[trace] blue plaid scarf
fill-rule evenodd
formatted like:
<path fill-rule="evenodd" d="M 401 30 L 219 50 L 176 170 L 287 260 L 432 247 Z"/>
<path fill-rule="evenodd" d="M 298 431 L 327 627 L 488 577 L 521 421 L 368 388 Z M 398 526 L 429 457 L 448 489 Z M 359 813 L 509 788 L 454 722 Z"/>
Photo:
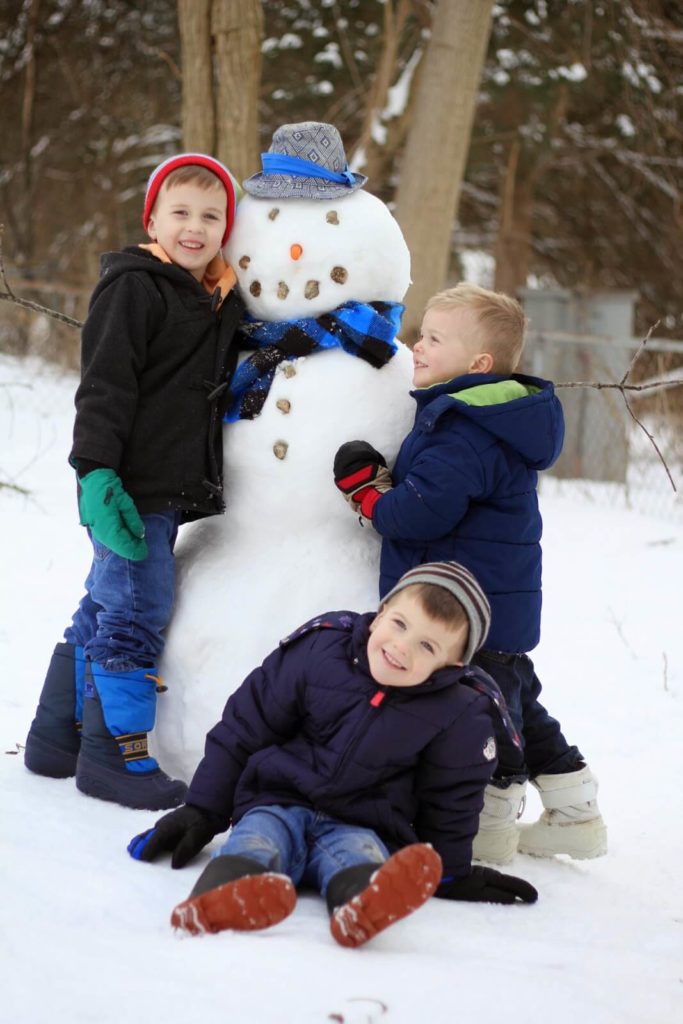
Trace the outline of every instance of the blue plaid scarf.
<path fill-rule="evenodd" d="M 229 423 L 242 419 L 252 419 L 259 415 L 265 402 L 277 367 L 282 361 L 310 354 L 316 351 L 338 347 L 378 368 L 384 365 L 393 357 L 398 347 L 395 337 L 399 329 L 404 306 L 397 303 L 383 302 L 363 303 L 351 301 L 319 317 L 285 321 L 259 321 L 246 316 L 240 326 L 242 347 L 257 349 L 236 370 L 231 382 L 224 421 Z"/>

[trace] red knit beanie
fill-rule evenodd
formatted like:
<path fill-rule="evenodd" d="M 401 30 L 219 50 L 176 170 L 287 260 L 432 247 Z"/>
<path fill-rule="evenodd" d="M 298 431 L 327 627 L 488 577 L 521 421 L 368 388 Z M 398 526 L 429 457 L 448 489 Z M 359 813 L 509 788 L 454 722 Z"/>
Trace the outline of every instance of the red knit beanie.
<path fill-rule="evenodd" d="M 148 179 L 142 218 L 144 228 L 147 229 L 152 211 L 162 185 L 170 173 L 182 167 L 195 165 L 203 167 L 214 173 L 224 186 L 227 196 L 227 207 L 226 226 L 221 245 L 225 244 L 233 226 L 236 206 L 241 194 L 241 190 L 236 180 L 228 168 L 216 159 L 205 154 L 189 152 L 172 156 L 157 166 Z"/>

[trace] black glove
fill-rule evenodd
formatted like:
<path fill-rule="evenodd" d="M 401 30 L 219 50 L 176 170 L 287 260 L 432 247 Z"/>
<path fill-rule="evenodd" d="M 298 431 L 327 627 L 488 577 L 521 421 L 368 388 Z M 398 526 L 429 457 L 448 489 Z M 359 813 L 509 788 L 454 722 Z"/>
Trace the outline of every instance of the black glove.
<path fill-rule="evenodd" d="M 534 903 L 538 898 L 538 892 L 531 884 L 520 878 L 500 872 L 491 868 L 478 866 L 471 869 L 471 874 L 465 878 L 443 882 L 434 894 L 438 898 L 465 901 L 510 904 L 520 901 L 526 903 Z"/>
<path fill-rule="evenodd" d="M 335 456 L 333 470 L 336 485 L 354 510 L 368 519 L 372 520 L 372 512 L 376 503 L 382 495 L 392 488 L 392 481 L 384 457 L 367 442 L 357 440 L 346 443 L 339 448 Z"/>
<path fill-rule="evenodd" d="M 186 804 L 161 817 L 153 828 L 133 837 L 127 848 L 132 858 L 148 862 L 155 860 L 162 852 L 172 852 L 171 868 L 180 868 L 186 865 L 213 837 L 226 829 L 228 824 L 227 819 L 192 805 Z"/>

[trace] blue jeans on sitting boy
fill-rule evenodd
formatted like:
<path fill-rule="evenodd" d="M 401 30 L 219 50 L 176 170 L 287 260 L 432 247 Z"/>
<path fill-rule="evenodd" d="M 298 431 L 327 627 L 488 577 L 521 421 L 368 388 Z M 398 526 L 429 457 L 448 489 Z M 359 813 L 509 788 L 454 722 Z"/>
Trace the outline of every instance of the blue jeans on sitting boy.
<path fill-rule="evenodd" d="M 387 848 L 372 830 L 341 822 L 321 812 L 300 806 L 269 805 L 252 809 L 232 828 L 226 841 L 214 856 L 230 855 L 246 857 L 263 865 L 267 870 L 288 876 L 296 887 L 301 883 L 316 889 L 325 897 L 328 885 L 333 876 L 346 868 L 361 864 L 375 863 L 379 866 L 390 856 Z"/>
<path fill-rule="evenodd" d="M 501 722 L 495 726 L 498 755 L 498 763 L 492 782 L 496 784 L 533 779 L 542 774 L 561 774 L 583 768 L 584 761 L 578 747 L 569 745 L 562 733 L 560 723 L 550 715 L 538 699 L 541 691 L 541 684 L 535 672 L 532 660 L 525 654 L 515 654 L 482 649 L 471 660 L 492 677 L 502 692 L 513 722 L 522 739 L 523 747 L 522 752 L 512 743 Z"/>
<path fill-rule="evenodd" d="M 85 584 L 86 592 L 64 635 L 66 642 L 84 648 L 86 659 L 96 662 L 111 671 L 126 671 L 155 666 L 163 650 L 165 630 L 170 619 L 175 591 L 175 561 L 173 552 L 179 524 L 178 512 L 171 511 L 142 516 L 149 553 L 144 560 L 137 562 L 120 557 L 91 536 L 93 548 L 93 562 Z"/>

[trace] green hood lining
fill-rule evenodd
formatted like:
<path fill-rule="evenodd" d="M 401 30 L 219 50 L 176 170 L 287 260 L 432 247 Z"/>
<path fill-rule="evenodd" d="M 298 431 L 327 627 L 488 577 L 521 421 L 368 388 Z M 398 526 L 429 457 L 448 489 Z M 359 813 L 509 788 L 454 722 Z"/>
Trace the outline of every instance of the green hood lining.
<path fill-rule="evenodd" d="M 542 389 L 534 385 L 525 385 L 518 381 L 512 379 L 478 385 L 449 395 L 449 397 L 468 405 L 475 406 L 491 406 L 505 403 L 539 393 Z"/>

